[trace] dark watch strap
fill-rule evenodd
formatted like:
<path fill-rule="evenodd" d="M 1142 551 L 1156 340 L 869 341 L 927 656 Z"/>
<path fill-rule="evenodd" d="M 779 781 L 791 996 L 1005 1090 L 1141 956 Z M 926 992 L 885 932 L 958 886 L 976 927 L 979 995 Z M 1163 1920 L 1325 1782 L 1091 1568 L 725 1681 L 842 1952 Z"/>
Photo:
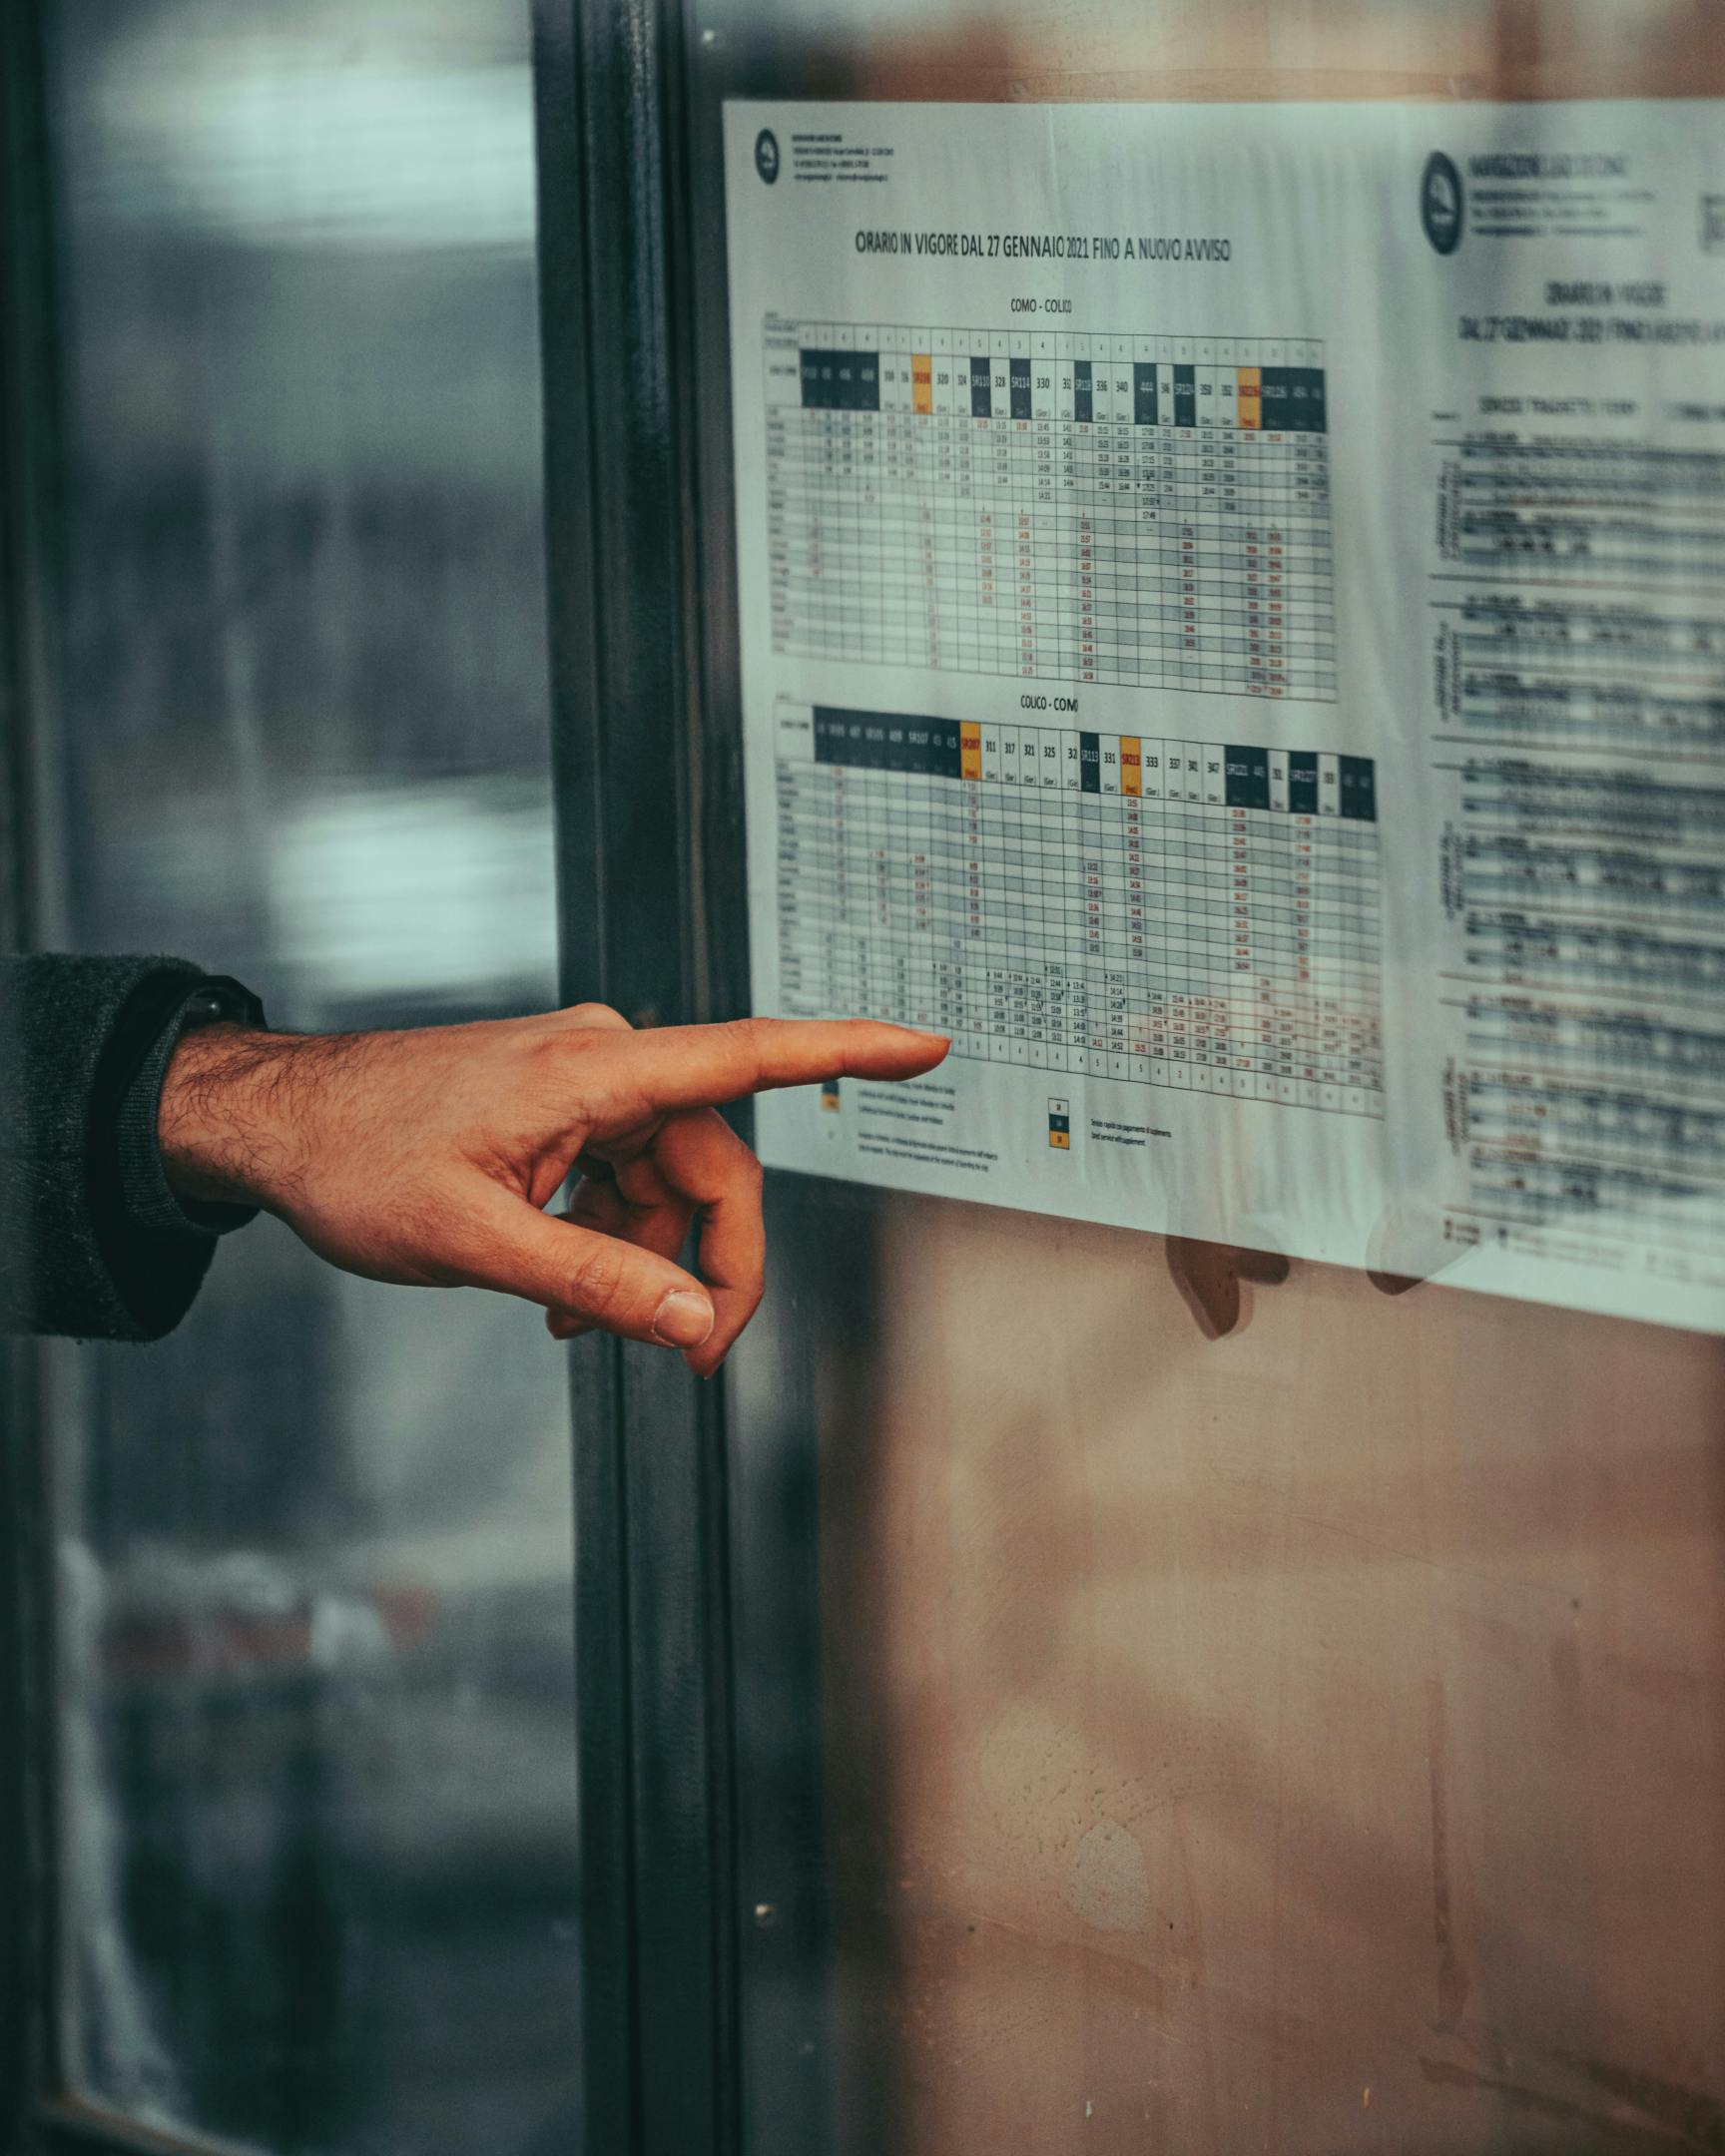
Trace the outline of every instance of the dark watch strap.
<path fill-rule="evenodd" d="M 262 1029 L 267 1022 L 261 1001 L 239 981 L 228 975 L 205 975 L 195 980 L 147 1051 L 122 1099 L 117 1125 L 119 1175 L 125 1211 L 136 1224 L 167 1232 L 207 1237 L 220 1236 L 255 1219 L 257 1208 L 196 1203 L 179 1199 L 168 1184 L 159 1153 L 158 1132 L 161 1092 L 175 1050 L 185 1032 L 225 1021 Z"/>

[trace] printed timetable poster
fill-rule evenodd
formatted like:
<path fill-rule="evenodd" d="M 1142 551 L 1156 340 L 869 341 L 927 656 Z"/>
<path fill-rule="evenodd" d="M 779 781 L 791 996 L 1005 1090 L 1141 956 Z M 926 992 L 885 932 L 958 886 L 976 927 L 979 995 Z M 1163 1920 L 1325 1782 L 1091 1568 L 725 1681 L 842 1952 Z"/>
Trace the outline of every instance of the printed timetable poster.
<path fill-rule="evenodd" d="M 753 975 L 758 1007 L 790 1015 L 865 1014 L 948 1031 L 954 1052 L 928 1079 L 899 1088 L 849 1080 L 760 1102 L 762 1157 L 790 1169 L 1284 1252 L 1637 1319 L 1725 1331 L 1725 129 L 1712 102 L 1505 105 L 973 107 L 731 103 L 725 116 Z"/>

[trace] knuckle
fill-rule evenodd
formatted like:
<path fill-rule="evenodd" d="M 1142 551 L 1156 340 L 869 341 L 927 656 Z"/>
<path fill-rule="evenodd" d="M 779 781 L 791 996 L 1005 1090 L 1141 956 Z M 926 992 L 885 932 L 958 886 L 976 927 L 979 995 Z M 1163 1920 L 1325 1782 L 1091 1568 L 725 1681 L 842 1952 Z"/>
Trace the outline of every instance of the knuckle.
<path fill-rule="evenodd" d="M 732 1036 L 748 1057 L 752 1066 L 757 1069 L 761 1067 L 772 1043 L 774 1021 L 753 1014 L 731 1022 Z"/>
<path fill-rule="evenodd" d="M 579 1026 L 614 1028 L 628 1027 L 628 1021 L 616 1009 L 601 1002 L 581 1002 L 570 1008 L 566 1015 Z"/>
<path fill-rule="evenodd" d="M 575 1265 L 570 1282 L 571 1302 L 581 1310 L 597 1315 L 612 1313 L 623 1299 L 627 1271 L 625 1255 L 620 1246 L 601 1239 L 592 1250 L 583 1254 Z"/>
<path fill-rule="evenodd" d="M 567 1086 L 576 1073 L 590 1072 L 595 1068 L 594 1059 L 606 1055 L 614 1036 L 610 1030 L 594 1026 L 578 1026 L 542 1035 L 534 1046 L 542 1079 L 556 1087 Z"/>

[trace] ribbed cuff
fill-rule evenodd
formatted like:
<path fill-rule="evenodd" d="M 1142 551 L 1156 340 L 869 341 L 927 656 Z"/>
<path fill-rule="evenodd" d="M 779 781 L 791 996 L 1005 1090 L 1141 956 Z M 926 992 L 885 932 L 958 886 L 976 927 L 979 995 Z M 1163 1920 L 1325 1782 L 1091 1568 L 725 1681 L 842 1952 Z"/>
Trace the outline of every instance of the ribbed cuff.
<path fill-rule="evenodd" d="M 168 1184 L 160 1155 L 159 1121 L 162 1090 L 175 1051 L 186 1030 L 217 1022 L 230 1022 L 261 1030 L 267 1023 L 261 1001 L 249 990 L 229 976 L 207 976 L 197 980 L 168 1016 L 124 1093 L 116 1122 L 120 1184 L 126 1213 L 134 1224 L 157 1231 L 208 1239 L 231 1232 L 256 1218 L 256 1207 L 181 1201 Z"/>

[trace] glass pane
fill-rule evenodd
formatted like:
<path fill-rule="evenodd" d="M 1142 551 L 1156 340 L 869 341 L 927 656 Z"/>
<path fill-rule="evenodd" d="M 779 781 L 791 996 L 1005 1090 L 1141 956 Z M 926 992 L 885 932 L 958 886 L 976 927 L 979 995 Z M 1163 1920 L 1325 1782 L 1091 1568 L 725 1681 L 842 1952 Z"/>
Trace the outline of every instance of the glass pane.
<path fill-rule="evenodd" d="M 554 996 L 554 910 L 542 563 L 531 104 L 526 9 L 514 6 L 56 0 L 51 16 L 67 443 L 62 941 L 75 949 L 177 952 L 255 986 L 276 1023 L 306 1029 L 450 1020 L 540 1007 Z M 572 2089 L 575 1889 L 568 1432 L 563 1370 L 530 1309 L 476 1295 L 407 1294 L 334 1274 L 268 1218 L 229 1240 L 190 1319 L 157 1348 L 67 1349 L 54 1363 L 64 1653 L 65 2062 L 77 2095 L 163 2127 L 280 2152 L 518 2151 L 562 2142 Z"/>
<path fill-rule="evenodd" d="M 770 1177 L 776 1296 L 733 1359 L 746 2146 L 947 2156 L 994 2151 L 1553 2150 L 1705 2140 L 1725 2116 L 1724 1472 L 1725 1358 L 1715 1338 L 1313 1262 L 1246 1264 L 1238 1324 L 1219 1329 L 1215 1248 L 925 1196 Z M 938 366 L 950 355 L 955 435 L 1008 409 L 1015 354 L 1001 280 L 965 263 L 965 150 L 954 131 L 947 188 L 899 186 L 908 131 L 883 114 L 805 119 L 789 107 L 748 126 L 742 183 L 780 262 L 795 261 L 800 203 L 845 201 L 843 236 L 783 302 L 783 413 L 707 396 L 712 548 L 733 548 L 732 430 L 789 470 L 781 441 L 819 439 L 804 528 L 768 524 L 760 587 L 785 614 L 712 637 L 716 715 L 771 772 L 798 758 L 830 782 L 824 727 L 887 715 L 950 732 L 854 756 L 855 768 L 988 785 L 987 735 L 1028 690 L 1079 693 L 1035 616 L 990 666 L 982 608 L 1016 570 L 1012 542 L 980 530 L 978 448 L 931 471 L 887 443 L 871 475 L 853 411 L 887 413 L 888 351 L 902 353 L 899 441 L 941 408 Z M 1097 105 L 1147 102 L 1240 104 L 1217 162 L 1263 156 L 1262 110 L 1321 98 L 1402 105 L 1422 159 L 1444 138 L 1446 104 L 1719 95 L 1725 50 L 1695 12 L 1662 6 L 1351 5 L 738 5 L 702 0 L 695 40 L 699 153 L 717 182 L 722 98 Z M 1201 724 L 1231 688 L 1098 670 L 1078 726 L 1289 747 L 1360 679 L 1307 679 L 1281 710 Z M 1332 412 L 1338 563 L 1369 464 L 1431 419 L 1375 350 L 1335 350 Z M 893 490 L 930 494 L 931 554 L 961 500 L 978 615 L 909 624 L 862 583 L 891 584 Z M 1081 316 L 1127 287 L 1104 268 L 1024 269 L 1011 293 L 1072 300 L 1074 332 L 1162 333 L 1156 310 L 1199 303 L 1151 258 L 1120 321 Z M 715 385 L 762 321 L 711 269 L 703 284 L 703 377 Z M 892 246 L 953 232 L 943 312 L 907 312 Z M 1424 608 L 1424 593 L 1359 560 L 1335 590 L 1338 621 Z M 1686 570 L 1662 589 L 1694 598 L 1706 696 L 1718 696 L 1721 583 Z M 1164 231 L 1121 155 L 1118 200 L 1056 234 Z M 1711 330 L 1658 391 L 1716 409 L 1725 385 Z M 1502 313 L 1628 305 L 1629 293 L 1549 295 L 1507 266 Z M 800 905 L 819 906 L 819 822 L 783 812 Z M 930 1099 L 877 1138 L 928 1161 L 949 1128 Z M 1415 690 L 1386 677 L 1382 735 L 1405 762 L 1416 755 Z M 898 843 L 864 771 L 862 877 Z M 849 1095 L 830 1118 L 833 1159 L 862 1181 L 887 1179 L 842 1137 Z M 1034 1061 L 1095 1077 L 1049 1015 Z M 1635 249 L 1600 232 L 1597 280 L 1622 284 Z M 1709 227 L 1691 193 L 1673 247 L 1691 265 Z M 1271 337 L 1276 323 L 1180 320 L 1180 333 Z M 916 883 L 864 943 L 915 931 Z M 1050 1101 L 1050 1138 L 1079 1140 L 1082 1104 Z M 1595 151 L 1617 123 L 1607 112 L 1560 147 Z M 717 207 L 693 251 L 704 266 L 724 259 Z M 860 972 L 856 997 L 898 996 L 900 980 Z M 872 487 L 861 540 L 844 490 Z M 962 1142 L 1008 1145 L 980 1114 Z"/>

